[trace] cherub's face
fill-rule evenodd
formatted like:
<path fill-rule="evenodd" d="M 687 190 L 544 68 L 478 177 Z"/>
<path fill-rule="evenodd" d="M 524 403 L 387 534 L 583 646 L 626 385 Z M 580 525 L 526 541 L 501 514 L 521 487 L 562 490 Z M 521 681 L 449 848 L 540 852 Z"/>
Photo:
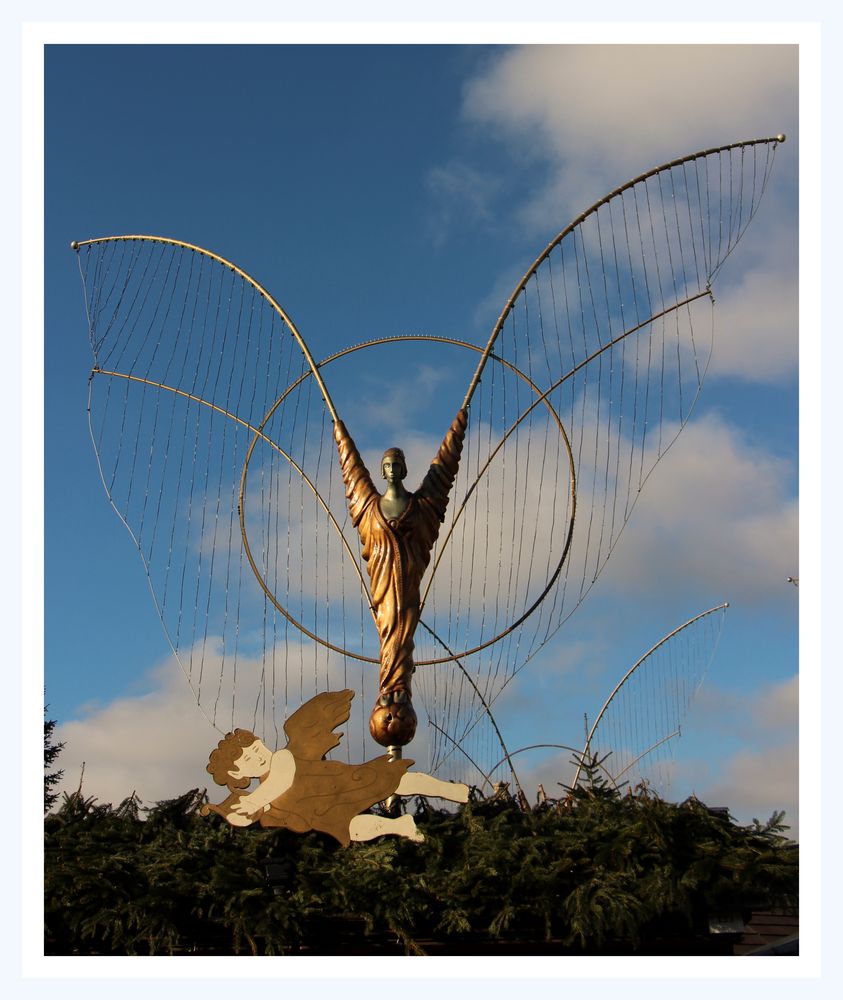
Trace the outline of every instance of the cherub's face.
<path fill-rule="evenodd" d="M 230 776 L 239 779 L 244 777 L 259 778 L 268 772 L 270 765 L 272 753 L 259 738 L 249 746 L 244 748 L 240 756 L 234 763 L 234 769 L 229 771 Z"/>

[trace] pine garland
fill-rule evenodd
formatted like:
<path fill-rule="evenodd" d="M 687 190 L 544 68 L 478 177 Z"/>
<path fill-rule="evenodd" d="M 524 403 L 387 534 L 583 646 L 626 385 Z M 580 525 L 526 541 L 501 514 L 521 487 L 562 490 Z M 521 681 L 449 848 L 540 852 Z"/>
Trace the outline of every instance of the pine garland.
<path fill-rule="evenodd" d="M 46 954 L 258 954 L 423 953 L 484 954 L 513 948 L 523 953 L 618 953 L 713 950 L 707 919 L 770 907 L 797 907 L 799 847 L 783 835 L 782 813 L 746 827 L 692 799 L 678 805 L 665 802 L 642 787 L 622 795 L 594 781 L 527 811 L 505 793 L 492 800 L 475 799 L 457 812 L 439 812 L 420 802 L 417 820 L 427 839 L 421 846 L 393 837 L 344 849 L 322 834 L 298 835 L 285 830 L 235 830 L 218 818 L 197 815 L 206 794 L 194 791 L 144 811 L 134 795 L 114 809 L 74 794 L 45 820 Z"/>

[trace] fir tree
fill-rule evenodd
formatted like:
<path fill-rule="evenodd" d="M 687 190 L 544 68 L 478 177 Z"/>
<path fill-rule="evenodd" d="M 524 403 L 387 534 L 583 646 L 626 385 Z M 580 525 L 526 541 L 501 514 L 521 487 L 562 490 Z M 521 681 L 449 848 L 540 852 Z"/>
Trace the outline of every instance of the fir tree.
<path fill-rule="evenodd" d="M 422 954 L 437 950 L 452 954 L 556 954 L 713 953 L 725 943 L 709 934 L 709 917 L 798 904 L 798 846 L 782 836 L 782 815 L 744 827 L 693 798 L 678 805 L 666 802 L 644 787 L 619 792 L 603 784 L 595 768 L 593 785 L 525 811 L 512 796 L 473 800 L 455 812 L 438 811 L 428 803 L 417 819 L 426 839 L 421 845 L 393 838 L 341 848 L 327 835 L 259 828 L 236 830 L 219 818 L 198 815 L 205 796 L 197 790 L 144 809 L 132 795 L 115 809 L 74 793 L 45 820 L 45 950 L 47 954 Z"/>
<path fill-rule="evenodd" d="M 44 712 L 45 716 L 44 727 L 44 766 L 45 770 L 44 785 L 44 811 L 46 815 L 55 804 L 59 797 L 58 792 L 53 790 L 60 780 L 64 773 L 63 769 L 52 771 L 48 770 L 56 760 L 64 747 L 64 743 L 53 743 L 53 736 L 56 724 L 56 720 L 50 720 L 46 718 L 48 706 L 45 706 Z"/>

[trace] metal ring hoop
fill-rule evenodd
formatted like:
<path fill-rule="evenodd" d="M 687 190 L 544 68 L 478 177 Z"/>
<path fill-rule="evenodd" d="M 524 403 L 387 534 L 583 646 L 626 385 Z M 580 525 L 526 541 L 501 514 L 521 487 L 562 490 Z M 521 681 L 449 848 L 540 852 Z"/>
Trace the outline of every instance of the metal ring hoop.
<path fill-rule="evenodd" d="M 469 649 L 441 657 L 416 661 L 416 666 L 427 666 L 452 662 L 480 651 L 495 643 L 519 626 L 539 606 L 559 575 L 569 552 L 573 533 L 576 497 L 574 460 L 569 438 L 560 417 L 547 396 L 525 373 L 503 358 L 490 354 L 490 358 L 502 364 L 528 384 L 540 403 L 544 403 L 556 424 L 568 455 L 572 511 L 561 556 L 541 593 L 524 614 L 494 637 Z M 345 649 L 314 633 L 295 618 L 279 602 L 256 563 L 249 542 L 245 516 L 245 500 L 249 465 L 255 448 L 259 441 L 268 439 L 264 429 L 282 402 L 313 373 L 308 369 L 292 383 L 273 404 L 258 426 L 245 456 L 238 500 L 241 534 L 247 559 L 260 586 L 271 603 L 289 622 L 310 638 L 336 653 L 359 661 L 376 664 L 380 659 Z M 319 362 L 316 368 L 320 368 L 365 348 L 406 341 L 423 341 L 448 344 L 482 353 L 484 348 L 467 342 L 447 337 L 408 334 L 376 339 L 351 346 Z M 335 519 L 330 519 L 342 537 L 344 546 L 358 576 L 371 611 L 370 597 L 358 565 L 352 555 L 347 541 Z M 301 471 L 283 450 L 277 449 L 301 475 Z M 326 510 L 328 510 L 312 483 L 307 482 Z M 472 493 L 479 477 L 467 492 L 466 500 Z M 454 519 L 454 525 L 465 506 L 465 501 Z M 432 569 L 431 578 L 438 564 L 439 559 Z"/>

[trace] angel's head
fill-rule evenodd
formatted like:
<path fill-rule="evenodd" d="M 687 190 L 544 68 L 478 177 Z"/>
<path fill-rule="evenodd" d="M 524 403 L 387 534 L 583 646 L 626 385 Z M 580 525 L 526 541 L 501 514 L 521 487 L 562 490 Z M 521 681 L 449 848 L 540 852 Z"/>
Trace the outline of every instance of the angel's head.
<path fill-rule="evenodd" d="M 253 778 L 260 778 L 269 771 L 272 753 L 261 740 L 248 730 L 235 729 L 233 733 L 228 733 L 211 754 L 206 769 L 212 776 L 216 783 L 234 788 L 246 788 Z"/>
<path fill-rule="evenodd" d="M 402 482 L 407 475 L 407 470 L 405 458 L 403 451 L 397 447 L 388 449 L 384 454 L 381 463 L 381 467 L 383 478 L 390 482 Z"/>

